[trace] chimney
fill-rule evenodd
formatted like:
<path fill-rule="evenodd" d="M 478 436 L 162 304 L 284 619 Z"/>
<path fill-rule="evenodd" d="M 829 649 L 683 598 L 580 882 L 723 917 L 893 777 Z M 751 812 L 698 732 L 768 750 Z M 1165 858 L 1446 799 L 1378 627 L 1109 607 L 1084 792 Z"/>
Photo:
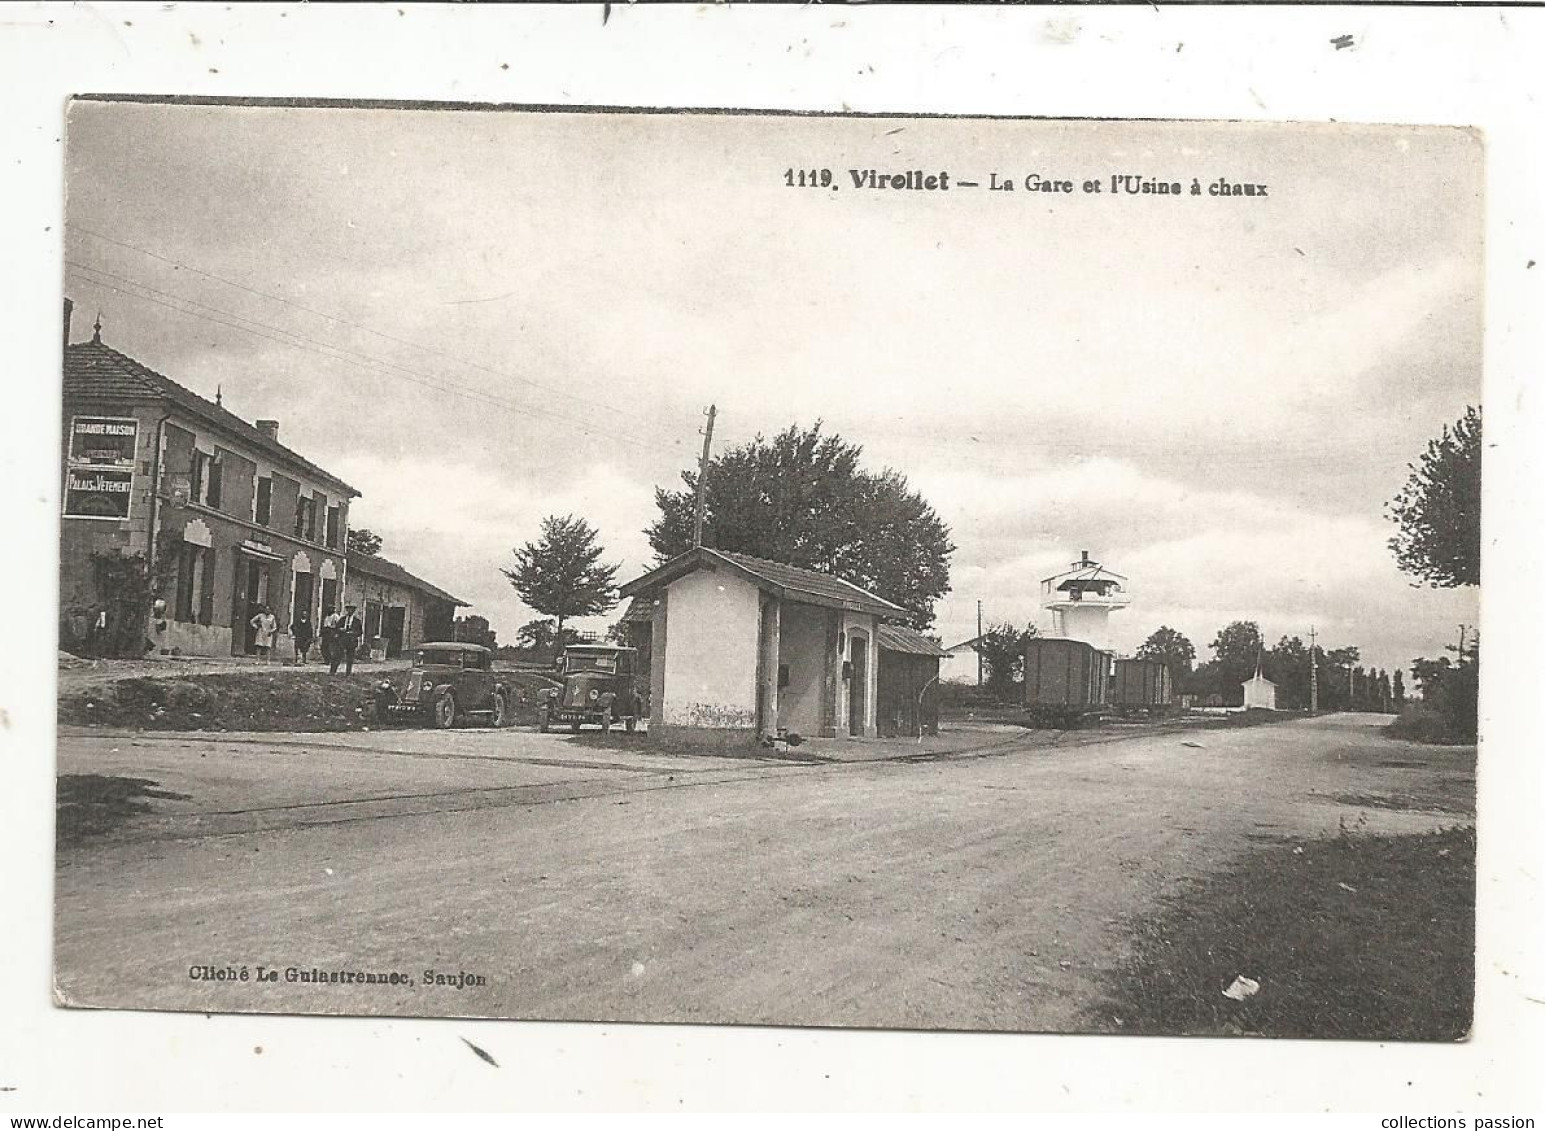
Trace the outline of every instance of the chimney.
<path fill-rule="evenodd" d="M 73 307 L 73 302 L 68 296 L 63 299 L 63 344 L 67 348 L 70 342 Z"/>
<path fill-rule="evenodd" d="M 1090 565 L 1092 563 L 1087 550 L 1081 550 L 1081 565 L 1086 566 Z"/>
<path fill-rule="evenodd" d="M 254 422 L 256 429 L 271 440 L 277 442 L 279 423 L 277 420 L 269 419 L 261 419 Z"/>

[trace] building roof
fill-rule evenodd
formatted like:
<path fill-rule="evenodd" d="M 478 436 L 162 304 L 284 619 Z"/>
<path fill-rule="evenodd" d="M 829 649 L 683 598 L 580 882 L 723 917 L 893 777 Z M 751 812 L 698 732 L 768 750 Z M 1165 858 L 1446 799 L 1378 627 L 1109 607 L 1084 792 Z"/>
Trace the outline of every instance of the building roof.
<path fill-rule="evenodd" d="M 649 595 L 642 594 L 633 597 L 621 619 L 623 623 L 647 623 L 652 621 L 653 615 L 658 599 Z"/>
<path fill-rule="evenodd" d="M 983 636 L 976 636 L 958 643 L 946 649 L 946 654 L 952 656 L 963 649 L 968 649 L 974 652 L 978 643 L 982 640 Z"/>
<path fill-rule="evenodd" d="M 379 579 L 419 590 L 429 596 L 448 602 L 458 607 L 469 607 L 470 603 L 456 597 L 418 577 L 396 563 L 377 555 L 350 554 L 347 559 L 348 569 Z"/>
<path fill-rule="evenodd" d="M 622 587 L 619 592 L 623 596 L 634 596 L 666 585 L 696 570 L 725 568 L 778 597 L 801 603 L 848 609 L 884 616 L 905 615 L 905 609 L 851 583 L 829 574 L 737 553 L 700 547 L 681 554 Z"/>
<path fill-rule="evenodd" d="M 222 429 L 273 458 L 299 466 L 311 475 L 341 489 L 353 498 L 361 493 L 344 481 L 316 465 L 231 412 L 96 339 L 69 345 L 64 353 L 63 394 L 65 401 L 76 400 L 134 403 L 150 400 L 165 401 Z"/>
<path fill-rule="evenodd" d="M 882 623 L 878 629 L 878 641 L 880 649 L 900 653 L 941 658 L 948 658 L 950 654 L 935 641 L 908 627 Z"/>
<path fill-rule="evenodd" d="M 1105 568 L 1089 557 L 1088 552 L 1083 550 L 1080 560 L 1072 563 L 1070 569 L 1042 579 L 1042 585 L 1048 585 L 1054 581 L 1063 583 L 1058 588 L 1067 587 L 1071 583 L 1082 585 L 1098 583 L 1113 583 L 1119 585 L 1128 580 L 1125 576 Z"/>
<path fill-rule="evenodd" d="M 1096 564 L 1086 566 L 1071 570 L 1043 579 L 1043 584 L 1048 584 L 1055 581 L 1060 582 L 1059 589 L 1074 584 L 1086 585 L 1100 583 L 1121 584 L 1128 580 L 1123 576 Z"/>

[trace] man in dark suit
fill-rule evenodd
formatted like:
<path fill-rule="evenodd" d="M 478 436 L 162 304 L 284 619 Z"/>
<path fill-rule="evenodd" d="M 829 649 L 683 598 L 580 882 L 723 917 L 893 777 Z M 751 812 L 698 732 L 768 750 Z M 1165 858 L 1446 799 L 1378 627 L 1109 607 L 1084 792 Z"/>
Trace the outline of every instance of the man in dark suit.
<path fill-rule="evenodd" d="M 358 647 L 363 637 L 363 623 L 354 604 L 346 604 L 345 614 L 340 620 L 335 630 L 334 649 L 330 665 L 330 673 L 336 675 L 340 660 L 345 664 L 345 675 L 351 675 Z"/>

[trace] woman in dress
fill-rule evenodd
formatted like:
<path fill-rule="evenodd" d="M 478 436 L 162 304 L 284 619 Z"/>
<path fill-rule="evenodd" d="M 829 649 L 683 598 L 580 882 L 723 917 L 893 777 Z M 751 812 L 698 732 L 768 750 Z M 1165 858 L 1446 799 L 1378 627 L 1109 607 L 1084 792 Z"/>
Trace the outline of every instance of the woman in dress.
<path fill-rule="evenodd" d="M 251 619 L 250 623 L 254 631 L 254 646 L 259 659 L 266 663 L 270 660 L 272 646 L 278 627 L 276 618 L 269 607 L 265 605 Z"/>

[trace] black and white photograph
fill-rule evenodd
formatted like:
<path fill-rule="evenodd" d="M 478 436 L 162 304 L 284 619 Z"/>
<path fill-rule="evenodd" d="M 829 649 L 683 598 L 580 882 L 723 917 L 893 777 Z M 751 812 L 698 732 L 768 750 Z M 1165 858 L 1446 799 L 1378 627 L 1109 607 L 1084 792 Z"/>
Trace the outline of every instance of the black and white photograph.
<path fill-rule="evenodd" d="M 1455 1043 L 1471 1034 L 1474 991 L 1482 429 L 1484 138 L 1466 127 L 689 111 L 86 96 L 67 106 L 60 467 L 54 997 L 65 1008 Z"/>

